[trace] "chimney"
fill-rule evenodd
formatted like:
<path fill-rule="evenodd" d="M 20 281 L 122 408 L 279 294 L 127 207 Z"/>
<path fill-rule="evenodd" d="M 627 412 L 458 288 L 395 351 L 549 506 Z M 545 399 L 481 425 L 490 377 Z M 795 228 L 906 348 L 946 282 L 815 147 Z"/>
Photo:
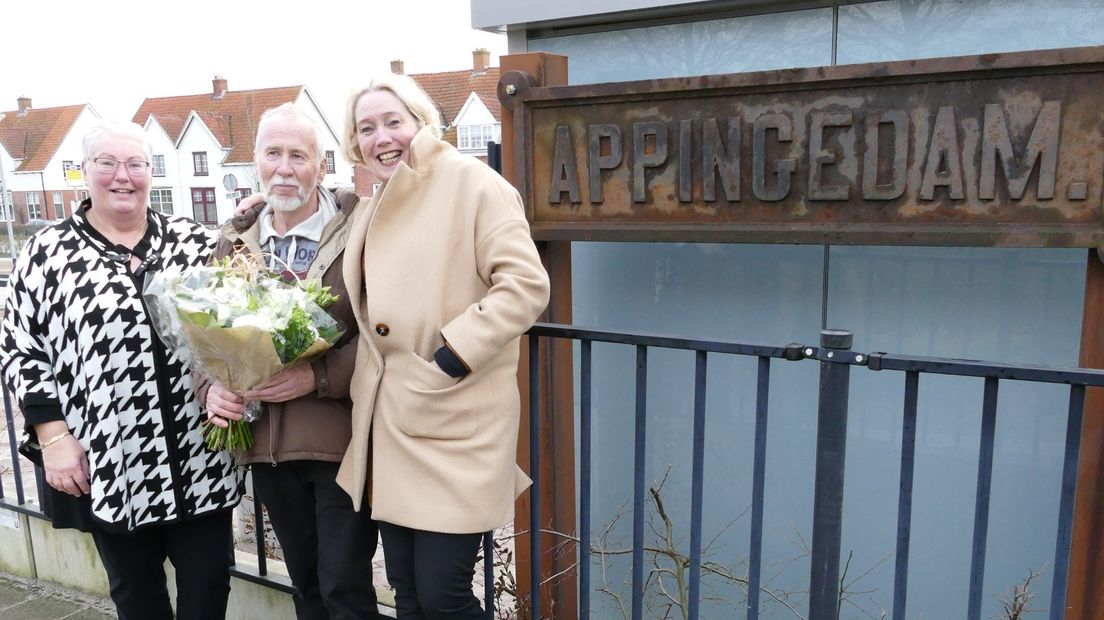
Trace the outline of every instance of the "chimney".
<path fill-rule="evenodd" d="M 390 61 L 391 73 L 399 75 L 404 75 L 404 62 L 399 59 Z"/>
<path fill-rule="evenodd" d="M 213 99 L 220 99 L 224 96 L 228 89 L 227 86 L 227 80 L 219 75 L 216 74 L 212 80 L 213 90 Z"/>
<path fill-rule="evenodd" d="M 473 51 L 473 73 L 480 73 L 485 72 L 488 67 L 490 58 L 489 50 L 484 48 L 480 48 Z"/>
<path fill-rule="evenodd" d="M 17 98 L 18 112 L 19 115 L 25 115 L 32 107 L 32 100 L 28 97 L 23 96 Z"/>

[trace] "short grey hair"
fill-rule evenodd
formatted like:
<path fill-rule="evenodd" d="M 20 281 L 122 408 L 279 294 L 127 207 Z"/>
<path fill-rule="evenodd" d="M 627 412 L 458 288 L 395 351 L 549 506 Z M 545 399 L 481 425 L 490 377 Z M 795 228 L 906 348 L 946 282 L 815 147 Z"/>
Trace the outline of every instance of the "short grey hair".
<path fill-rule="evenodd" d="M 152 161 L 152 147 L 147 134 L 140 126 L 132 122 L 101 121 L 92 127 L 83 137 L 82 142 L 84 161 L 91 161 L 95 154 L 96 146 L 103 137 L 114 137 L 132 140 L 140 144 L 148 160 Z"/>
<path fill-rule="evenodd" d="M 260 139 L 263 126 L 277 116 L 290 116 L 302 121 L 313 129 L 315 155 L 319 164 L 325 161 L 325 152 L 323 148 L 323 134 L 322 129 L 316 121 L 300 107 L 291 102 L 287 102 L 276 107 L 266 110 L 261 116 L 257 124 L 254 148 L 254 158 L 255 160 L 260 146 Z"/>
<path fill-rule="evenodd" d="M 369 80 L 366 86 L 352 91 L 346 105 L 344 133 L 342 137 L 342 146 L 346 159 L 353 163 L 366 164 L 360 150 L 357 138 L 356 115 L 356 104 L 362 96 L 371 92 L 386 91 L 391 92 L 408 110 L 420 127 L 429 127 L 435 137 L 442 138 L 442 125 L 441 114 L 432 100 L 417 83 L 407 75 L 391 74 L 382 74 Z"/>

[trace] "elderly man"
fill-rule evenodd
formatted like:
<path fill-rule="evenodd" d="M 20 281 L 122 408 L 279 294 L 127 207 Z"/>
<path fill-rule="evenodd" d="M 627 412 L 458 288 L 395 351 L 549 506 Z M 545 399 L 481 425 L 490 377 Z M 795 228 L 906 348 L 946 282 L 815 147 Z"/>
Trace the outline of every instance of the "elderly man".
<path fill-rule="evenodd" d="M 259 120 L 254 157 L 266 206 L 258 214 L 255 208 L 225 225 L 215 255 L 220 257 L 236 252 L 261 254 L 275 271 L 292 271 L 299 277 L 318 278 L 339 297 L 327 310 L 349 330 L 333 348 L 309 364 L 292 367 L 243 395 L 236 395 L 214 382 L 206 392 L 205 401 L 211 423 L 225 427 L 227 419 L 241 419 L 245 399 L 265 402 L 265 413 L 251 425 L 255 444 L 238 461 L 252 466 L 254 489 L 267 508 L 294 586 L 296 613 L 299 620 L 378 618 L 371 573 L 378 532 L 369 510 L 355 511 L 349 497 L 334 480 L 351 435 L 351 408 L 349 385 L 355 362 L 357 328 L 342 279 L 342 256 L 357 198 L 353 192 L 339 191 L 336 196 L 319 185 L 326 172 L 318 125 L 291 103 L 267 111 Z"/>

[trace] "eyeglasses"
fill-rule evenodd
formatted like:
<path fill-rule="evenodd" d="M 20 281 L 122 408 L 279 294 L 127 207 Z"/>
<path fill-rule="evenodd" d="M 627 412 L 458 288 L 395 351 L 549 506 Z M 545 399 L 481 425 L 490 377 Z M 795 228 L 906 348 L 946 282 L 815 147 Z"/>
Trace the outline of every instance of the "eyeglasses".
<path fill-rule="evenodd" d="M 134 176 L 144 174 L 150 166 L 150 163 L 142 160 L 132 160 L 125 162 L 120 162 L 111 158 L 93 158 L 92 161 L 97 172 L 107 174 L 114 174 L 120 165 L 124 165 L 129 175 Z"/>

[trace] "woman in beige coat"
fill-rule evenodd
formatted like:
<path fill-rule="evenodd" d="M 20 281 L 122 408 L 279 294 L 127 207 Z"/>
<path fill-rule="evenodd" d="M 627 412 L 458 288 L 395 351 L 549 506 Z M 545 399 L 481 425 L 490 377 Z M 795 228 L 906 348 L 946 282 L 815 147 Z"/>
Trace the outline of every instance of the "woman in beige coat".
<path fill-rule="evenodd" d="M 359 507 L 366 484 L 367 459 L 372 458 L 371 505 L 382 534 L 389 582 L 395 588 L 398 618 L 481 618 L 482 610 L 470 587 L 482 533 L 511 521 L 516 497 L 530 482 L 515 464 L 520 405 L 516 379 L 519 339 L 547 305 L 550 284 L 531 238 L 519 194 L 493 170 L 441 140 L 437 109 L 416 84 L 407 76 L 387 75 L 354 93 L 346 107 L 345 156 L 365 167 L 379 185 L 351 231 L 344 259 L 344 276 L 360 331 L 356 370 L 352 381 L 353 437 L 337 478 Z"/>

